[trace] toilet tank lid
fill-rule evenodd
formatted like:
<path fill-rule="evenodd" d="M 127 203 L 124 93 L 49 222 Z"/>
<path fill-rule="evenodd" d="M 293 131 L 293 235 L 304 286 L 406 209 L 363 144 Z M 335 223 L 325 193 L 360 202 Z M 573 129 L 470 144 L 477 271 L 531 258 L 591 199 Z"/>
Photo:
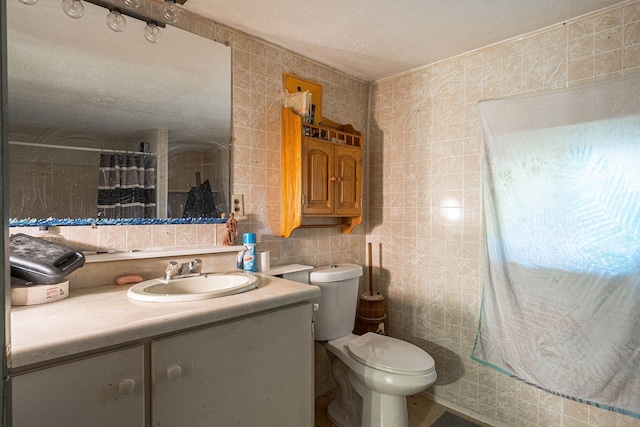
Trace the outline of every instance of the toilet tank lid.
<path fill-rule="evenodd" d="M 335 282 L 360 277 L 363 273 L 363 268 L 359 265 L 346 263 L 344 264 L 336 264 L 329 266 L 318 267 L 312 270 L 311 270 L 309 278 L 312 283 L 317 282 L 315 283 Z"/>

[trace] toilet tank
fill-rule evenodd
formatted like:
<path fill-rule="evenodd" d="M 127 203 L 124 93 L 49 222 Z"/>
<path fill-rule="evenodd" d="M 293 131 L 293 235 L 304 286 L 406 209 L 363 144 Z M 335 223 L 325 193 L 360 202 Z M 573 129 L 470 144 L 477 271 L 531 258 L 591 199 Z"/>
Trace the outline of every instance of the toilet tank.
<path fill-rule="evenodd" d="M 363 273 L 362 267 L 354 264 L 341 264 L 314 268 L 309 275 L 310 283 L 319 287 L 321 291 L 321 296 L 315 300 L 319 306 L 314 315 L 315 331 L 315 339 L 319 341 L 331 340 L 351 333 L 354 328 L 359 286 L 359 279 Z"/>

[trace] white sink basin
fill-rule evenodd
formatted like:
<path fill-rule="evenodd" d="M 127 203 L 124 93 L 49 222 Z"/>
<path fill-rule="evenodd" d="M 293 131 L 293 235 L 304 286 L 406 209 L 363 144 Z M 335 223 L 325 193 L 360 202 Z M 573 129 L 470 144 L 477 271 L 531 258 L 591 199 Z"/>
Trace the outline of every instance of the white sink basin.
<path fill-rule="evenodd" d="M 178 302 L 200 300 L 220 297 L 244 292 L 258 287 L 259 277 L 243 272 L 226 272 L 224 273 L 204 273 L 199 276 L 171 280 L 159 279 L 153 279 L 141 282 L 129 288 L 127 295 L 132 299 L 147 302 Z"/>

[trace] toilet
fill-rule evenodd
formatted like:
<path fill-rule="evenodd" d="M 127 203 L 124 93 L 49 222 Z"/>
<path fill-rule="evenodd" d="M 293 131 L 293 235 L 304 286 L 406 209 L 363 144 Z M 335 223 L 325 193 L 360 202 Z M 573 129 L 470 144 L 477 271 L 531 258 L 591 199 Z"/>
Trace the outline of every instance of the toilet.
<path fill-rule="evenodd" d="M 316 268 L 310 271 L 309 281 L 320 288 L 322 294 L 317 300 L 318 308 L 314 315 L 315 339 L 322 342 L 328 352 L 333 377 L 337 384 L 336 396 L 327 409 L 328 418 L 339 427 L 375 427 L 390 426 L 399 427 L 408 426 L 406 396 L 424 390 L 436 382 L 435 364 L 433 358 L 419 347 L 398 339 L 369 332 L 361 336 L 352 334 L 355 322 L 359 285 L 359 279 L 363 272 L 362 267 L 354 264 L 341 264 Z"/>

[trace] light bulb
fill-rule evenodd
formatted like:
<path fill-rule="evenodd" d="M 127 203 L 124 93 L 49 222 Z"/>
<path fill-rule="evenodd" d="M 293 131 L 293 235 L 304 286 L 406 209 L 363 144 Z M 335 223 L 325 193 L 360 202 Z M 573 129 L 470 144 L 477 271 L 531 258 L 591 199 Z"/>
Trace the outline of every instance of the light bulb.
<path fill-rule="evenodd" d="M 162 7 L 162 16 L 165 21 L 169 23 L 176 23 L 180 15 L 180 7 L 176 4 L 174 0 L 165 0 L 164 4 Z"/>
<path fill-rule="evenodd" d="M 145 39 L 150 42 L 153 43 L 158 43 L 160 38 L 161 32 L 160 28 L 159 28 L 155 22 L 149 22 L 143 31 Z"/>
<path fill-rule="evenodd" d="M 122 3 L 127 7 L 132 9 L 136 9 L 140 6 L 141 2 L 140 0 L 122 0 Z"/>
<path fill-rule="evenodd" d="M 26 5 L 32 5 L 38 2 L 36 1 L 38 0 L 18 0 L 22 3 Z"/>
<path fill-rule="evenodd" d="M 84 14 L 84 6 L 80 0 L 62 0 L 62 8 L 65 13 L 70 17 L 76 19 L 81 18 Z"/>
<path fill-rule="evenodd" d="M 126 21 L 120 12 L 116 9 L 111 9 L 109 14 L 107 15 L 106 20 L 107 24 L 109 28 L 116 32 L 122 32 L 126 27 Z"/>

